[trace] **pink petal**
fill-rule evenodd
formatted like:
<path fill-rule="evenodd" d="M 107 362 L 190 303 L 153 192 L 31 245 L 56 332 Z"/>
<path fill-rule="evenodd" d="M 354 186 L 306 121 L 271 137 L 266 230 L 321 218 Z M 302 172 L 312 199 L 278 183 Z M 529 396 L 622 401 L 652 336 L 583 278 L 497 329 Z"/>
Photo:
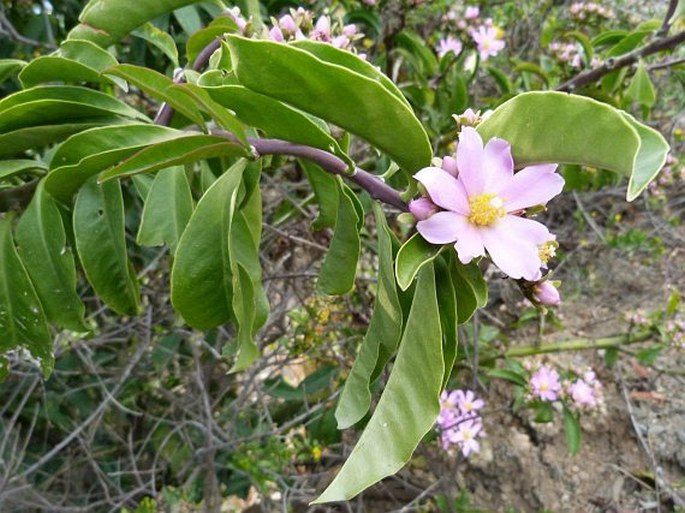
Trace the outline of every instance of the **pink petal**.
<path fill-rule="evenodd" d="M 458 258 L 462 263 L 467 264 L 475 258 L 485 255 L 485 249 L 481 235 L 481 230 L 468 222 L 467 218 L 460 218 L 459 225 L 456 229 L 458 235 L 456 241 L 455 248 Z"/>
<path fill-rule="evenodd" d="M 544 205 L 552 198 L 561 192 L 565 181 L 559 174 L 555 173 L 556 164 L 540 164 L 526 167 L 515 174 L 497 193 L 504 201 L 507 212 L 511 212 L 538 205 Z"/>
<path fill-rule="evenodd" d="M 443 211 L 434 214 L 426 220 L 419 221 L 416 226 L 418 231 L 424 239 L 433 244 L 443 244 L 453 242 L 457 239 L 460 234 L 459 228 L 465 219 L 463 216 L 454 212 Z"/>
<path fill-rule="evenodd" d="M 458 178 L 462 182 L 469 197 L 475 196 L 482 193 L 484 189 L 486 178 L 482 170 L 484 158 L 484 152 L 482 140 L 480 136 L 473 127 L 464 127 L 460 134 L 456 153 L 457 163 L 459 170 L 459 174 Z"/>
<path fill-rule="evenodd" d="M 545 226 L 535 221 L 512 215 L 508 215 L 491 228 L 480 229 L 483 242 L 493 262 L 507 275 L 516 279 L 523 278 L 533 282 L 539 275 L 539 270 L 542 264 L 539 255 L 538 245 L 549 239 L 551 235 Z"/>
<path fill-rule="evenodd" d="M 437 167 L 428 167 L 422 169 L 413 176 L 424 185 L 432 201 L 439 206 L 445 209 L 467 215 L 469 211 L 468 198 L 462 184 L 445 170 Z"/>
<path fill-rule="evenodd" d="M 513 178 L 514 170 L 514 164 L 511 152 L 511 146 L 507 141 L 497 138 L 493 138 L 489 140 L 484 149 L 483 171 L 487 176 L 487 182 L 486 189 L 498 188 L 500 183 L 505 183 Z"/>

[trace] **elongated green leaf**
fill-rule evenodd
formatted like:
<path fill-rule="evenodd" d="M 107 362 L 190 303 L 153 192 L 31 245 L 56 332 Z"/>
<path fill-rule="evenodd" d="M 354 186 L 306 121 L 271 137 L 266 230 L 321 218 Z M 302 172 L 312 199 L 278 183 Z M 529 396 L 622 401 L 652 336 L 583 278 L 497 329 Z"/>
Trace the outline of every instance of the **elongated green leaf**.
<path fill-rule="evenodd" d="M 478 266 L 477 262 L 472 262 L 466 265 L 463 264 L 456 259 L 452 257 L 450 267 L 452 280 L 454 285 L 457 298 L 458 310 L 458 323 L 462 324 L 470 320 L 477 309 L 485 306 L 487 302 L 488 294 L 487 284 Z"/>
<path fill-rule="evenodd" d="M 54 360 L 52 352 L 52 340 L 41 304 L 34 288 L 14 246 L 11 234 L 11 217 L 0 217 L 0 334 L 0 353 L 20 347 L 28 349 L 32 356 L 40 362 L 44 376 L 48 377 L 52 371 Z"/>
<path fill-rule="evenodd" d="M 239 118 L 249 125 L 263 130 L 268 136 L 308 145 L 328 151 L 344 157 L 349 160 L 334 138 L 304 113 L 268 96 L 254 92 L 242 86 L 220 86 L 204 88 L 212 98 L 222 105 L 233 110 Z"/>
<path fill-rule="evenodd" d="M 344 294 L 353 290 L 360 249 L 360 238 L 357 224 L 359 220 L 353 201 L 348 195 L 353 193 L 347 192 L 341 178 L 337 177 L 340 189 L 338 195 L 338 207 L 334 232 L 329 249 L 322 264 L 317 284 L 318 290 L 326 294 L 335 295 Z"/>
<path fill-rule="evenodd" d="M 120 185 L 117 181 L 100 185 L 93 180 L 89 180 L 80 188 L 75 202 L 73 216 L 73 226 L 76 246 L 82 266 L 89 281 L 95 291 L 111 309 L 121 314 L 137 314 L 139 307 L 139 292 L 137 278 L 128 259 L 125 241 L 124 210 Z"/>
<path fill-rule="evenodd" d="M 430 163 L 432 152 L 427 135 L 421 124 L 406 103 L 378 82 L 347 68 L 321 60 L 310 53 L 291 46 L 268 41 L 257 41 L 231 35 L 228 39 L 235 71 L 241 83 L 250 89 L 283 101 L 341 127 L 365 139 L 386 153 L 406 171 L 412 173 Z"/>
<path fill-rule="evenodd" d="M 28 62 L 22 60 L 16 59 L 0 59 L 0 83 L 4 82 L 15 73 L 19 72 Z"/>
<path fill-rule="evenodd" d="M 492 378 L 503 379 L 514 383 L 524 388 L 528 386 L 528 382 L 526 378 L 519 373 L 513 370 L 509 369 L 502 369 L 498 368 L 496 369 L 492 369 L 487 372 L 487 376 Z"/>
<path fill-rule="evenodd" d="M 101 92 L 81 87 L 71 86 L 41 86 L 18 92 L 10 95 L 0 101 L 0 133 L 4 133 L 21 128 L 74 121 L 84 122 L 88 118 L 101 117 L 114 115 L 147 121 L 147 117 L 113 97 Z"/>
<path fill-rule="evenodd" d="M 67 239 L 60 212 L 55 201 L 44 189 L 44 181 L 40 182 L 31 202 L 18 223 L 16 233 L 19 254 L 31 278 L 49 321 L 65 329 L 76 331 L 87 331 L 83 319 L 85 308 L 77 292 L 76 270 L 73 256 L 67 244 Z"/>
<path fill-rule="evenodd" d="M 186 95 L 174 88 L 174 83 L 172 79 L 153 70 L 146 68 L 129 64 L 121 64 L 108 68 L 104 73 L 122 78 L 157 99 L 168 104 L 197 125 L 202 126 L 204 122 L 203 118 L 194 102 Z"/>
<path fill-rule="evenodd" d="M 670 149 L 669 144 L 661 134 L 655 130 L 638 122 L 630 115 L 623 111 L 622 116 L 634 127 L 641 139 L 641 144 L 638 152 L 634 171 L 630 177 L 627 194 L 628 201 L 635 199 L 648 185 L 653 180 L 664 165 Z"/>
<path fill-rule="evenodd" d="M 459 309 L 458 300 L 453 281 L 451 279 L 451 272 L 454 258 L 451 256 L 448 258 L 439 258 L 434 261 L 436 286 L 437 286 L 437 298 L 439 306 L 440 319 L 443 338 L 443 350 L 444 372 L 443 380 L 441 388 L 445 387 L 449 379 L 453 369 L 457 354 L 458 344 L 458 313 Z"/>
<path fill-rule="evenodd" d="M 12 160 L 4 160 L 0 161 L 0 182 L 5 179 L 15 176 L 25 174 L 31 174 L 42 175 L 47 171 L 47 167 L 44 162 L 30 159 L 14 159 Z"/>
<path fill-rule="evenodd" d="M 5 134 L 0 134 L 0 158 L 17 155 L 29 149 L 38 149 L 49 144 L 61 141 L 71 135 L 94 127 L 121 123 L 121 118 L 111 117 L 96 117 L 84 122 L 77 122 L 30 127 L 14 130 Z"/>
<path fill-rule="evenodd" d="M 233 19 L 227 16 L 222 16 L 215 19 L 206 27 L 196 32 L 190 36 L 186 44 L 186 52 L 188 63 L 194 63 L 199 54 L 214 40 L 226 33 L 234 33 L 239 31 L 237 26 Z"/>
<path fill-rule="evenodd" d="M 229 250 L 230 227 L 236 207 L 239 188 L 247 161 L 240 160 L 218 179 L 211 186 L 200 200 L 179 242 L 171 274 L 171 300 L 174 307 L 183 317 L 188 324 L 198 329 L 210 329 L 230 320 L 232 315 L 233 295 L 233 280 Z"/>
<path fill-rule="evenodd" d="M 236 116 L 235 112 L 226 108 L 214 100 L 207 91 L 200 87 L 192 84 L 174 85 L 173 88 L 192 98 L 202 110 L 212 117 L 220 126 L 226 129 L 236 136 L 241 143 L 246 146 L 248 145 L 247 137 L 244 128 Z"/>
<path fill-rule="evenodd" d="M 247 155 L 246 149 L 221 137 L 201 134 L 190 134 L 170 141 L 163 141 L 146 148 L 119 164 L 100 174 L 100 180 L 105 181 L 124 176 L 128 176 L 139 173 L 151 172 L 173 166 L 184 164 L 215 157 L 235 157 Z"/>
<path fill-rule="evenodd" d="M 165 56 L 169 58 L 174 68 L 179 68 L 179 56 L 175 41 L 171 35 L 161 30 L 151 23 L 148 22 L 134 30 L 132 34 L 137 37 L 143 39 L 161 51 Z"/>
<path fill-rule="evenodd" d="M 192 213 L 193 205 L 190 187 L 183 166 L 177 166 L 158 171 L 146 197 L 137 239 L 138 244 L 148 246 L 160 246 L 167 243 L 173 252 L 184 229 Z"/>
<path fill-rule="evenodd" d="M 646 69 L 643 61 L 640 61 L 636 71 L 625 93 L 630 100 L 648 108 L 650 108 L 656 103 L 656 94 L 652 82 Z"/>
<path fill-rule="evenodd" d="M 396 360 L 387 384 L 376 409 L 355 447 L 335 479 L 315 502 L 320 503 L 350 499 L 367 487 L 383 478 L 396 472 L 406 463 L 422 438 L 433 427 L 439 411 L 439 396 L 444 375 L 442 347 L 442 337 L 433 266 L 428 264 L 420 273 L 414 298 Z"/>
<path fill-rule="evenodd" d="M 380 346 L 383 344 L 390 347 L 397 347 L 402 331 L 402 312 L 398 297 L 394 278 L 392 236 L 381 207 L 375 201 L 373 205 L 375 215 L 378 239 L 378 279 L 375 303 L 370 323 L 367 332 L 362 341 L 359 352 L 345 384 L 335 414 L 339 429 L 344 429 L 355 424 L 365 416 L 371 404 L 370 381 L 378 360 Z"/>
<path fill-rule="evenodd" d="M 422 267 L 436 258 L 442 249 L 442 246 L 430 244 L 421 237 L 420 234 L 416 233 L 404 243 L 398 252 L 395 265 L 395 276 L 400 289 L 404 291 L 408 289 Z"/>
<path fill-rule="evenodd" d="M 69 202 L 71 197 L 85 181 L 113 165 L 139 152 L 143 149 L 154 144 L 187 136 L 186 132 L 149 124 L 128 124 L 93 128 L 73 135 L 58 148 L 51 161 L 51 170 L 46 180 L 46 190 L 57 199 L 65 203 Z"/>
<path fill-rule="evenodd" d="M 73 29 L 68 35 L 68 39 L 83 39 L 88 40 L 102 47 L 107 47 L 118 41 L 136 28 L 161 15 L 190 4 L 197 2 L 199 0 L 140 0 L 133 2 L 126 0 L 90 0 L 79 17 L 80 24 Z"/>
<path fill-rule="evenodd" d="M 300 160 L 299 162 L 307 177 L 311 185 L 319 207 L 319 213 L 316 220 L 312 224 L 313 230 L 320 230 L 327 227 L 334 228 L 338 210 L 338 204 L 339 184 L 334 176 L 324 171 L 318 166 L 306 160 Z"/>
<path fill-rule="evenodd" d="M 564 425 L 564 429 L 568 450 L 571 455 L 575 455 L 579 452 L 581 443 L 582 435 L 578 415 L 572 412 L 565 406 L 562 413 Z"/>
<path fill-rule="evenodd" d="M 521 94 L 497 108 L 492 115 L 477 127 L 485 142 L 492 137 L 500 137 L 511 143 L 513 156 L 518 168 L 530 164 L 549 162 L 587 165 L 610 170 L 632 177 L 639 172 L 641 177 L 652 177 L 659 169 L 664 145 L 651 129 L 627 118 L 622 111 L 588 98 L 549 91 Z M 634 196 L 629 190 L 629 199 Z"/>
<path fill-rule="evenodd" d="M 186 34 L 192 34 L 198 31 L 202 28 L 202 22 L 196 6 L 192 5 L 188 5 L 175 10 L 173 14 L 176 19 L 179 23 Z"/>

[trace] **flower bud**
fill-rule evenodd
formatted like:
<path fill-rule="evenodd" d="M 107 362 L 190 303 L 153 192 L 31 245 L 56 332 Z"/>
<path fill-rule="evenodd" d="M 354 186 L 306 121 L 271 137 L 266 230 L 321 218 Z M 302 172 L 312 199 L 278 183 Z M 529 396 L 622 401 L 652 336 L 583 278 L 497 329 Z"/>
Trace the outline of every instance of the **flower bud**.
<path fill-rule="evenodd" d="M 292 35 L 296 33 L 299 28 L 292 16 L 287 14 L 278 19 L 278 24 L 281 30 L 287 33 Z"/>
<path fill-rule="evenodd" d="M 534 299 L 540 304 L 548 306 L 558 306 L 561 302 L 561 298 L 558 290 L 551 282 L 547 281 L 540 282 L 534 287 L 533 294 Z"/>
<path fill-rule="evenodd" d="M 444 156 L 441 163 L 441 168 L 449 173 L 453 176 L 456 177 L 458 174 L 457 162 L 455 158 L 448 156 Z"/>
<path fill-rule="evenodd" d="M 275 26 L 274 26 L 270 29 L 269 34 L 269 36 L 272 41 L 279 42 L 281 43 L 285 41 L 283 33 L 279 27 Z"/>
<path fill-rule="evenodd" d="M 410 211 L 418 221 L 422 221 L 428 219 L 432 215 L 438 211 L 438 207 L 427 197 L 423 197 L 410 201 L 408 206 Z"/>

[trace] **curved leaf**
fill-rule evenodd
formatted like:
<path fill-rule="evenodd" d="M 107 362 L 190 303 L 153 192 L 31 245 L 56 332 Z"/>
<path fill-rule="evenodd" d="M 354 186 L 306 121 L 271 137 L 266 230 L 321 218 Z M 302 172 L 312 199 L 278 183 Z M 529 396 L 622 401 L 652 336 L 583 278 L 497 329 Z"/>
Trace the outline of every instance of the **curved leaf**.
<path fill-rule="evenodd" d="M 100 174 L 100 180 L 105 181 L 144 172 L 151 172 L 173 166 L 215 157 L 231 157 L 246 156 L 246 149 L 239 145 L 219 136 L 199 134 L 191 134 L 168 141 L 163 141 L 147 147 L 125 160 L 120 164 Z"/>
<path fill-rule="evenodd" d="M 32 356 L 40 361 L 44 376 L 48 378 L 54 365 L 54 358 L 52 352 L 52 340 L 41 304 L 34 288 L 14 246 L 11 234 L 11 216 L 0 217 L 0 334 L 0 352 L 6 352 L 21 346 L 28 349 Z"/>
<path fill-rule="evenodd" d="M 22 60 L 16 59 L 0 59 L 0 83 L 2 83 L 15 73 L 19 72 L 28 62 Z"/>
<path fill-rule="evenodd" d="M 211 329 L 229 320 L 232 316 L 233 294 L 233 280 L 229 250 L 230 227 L 237 204 L 237 198 L 243 172 L 247 164 L 247 160 L 240 160 L 210 186 L 199 202 L 189 222 L 178 243 L 171 274 L 171 300 L 174 307 L 183 317 L 188 324 L 198 329 Z"/>
<path fill-rule="evenodd" d="M 308 179 L 312 188 L 317 202 L 319 206 L 319 212 L 317 218 L 312 224 L 313 230 L 320 230 L 324 228 L 334 228 L 338 209 L 338 198 L 339 184 L 334 176 L 324 171 L 318 166 L 307 160 L 300 159 L 299 163 Z"/>
<path fill-rule="evenodd" d="M 431 145 L 421 123 L 404 101 L 400 99 L 378 82 L 347 68 L 321 60 L 310 53 L 292 46 L 268 41 L 257 41 L 231 35 L 228 39 L 236 75 L 242 84 L 255 91 L 283 101 L 341 127 L 365 139 L 386 153 L 406 171 L 411 173 L 429 164 L 432 157 Z"/>
<path fill-rule="evenodd" d="M 179 166 L 158 171 L 146 197 L 137 238 L 137 244 L 148 246 L 160 246 L 166 243 L 174 251 L 179 239 L 189 220 L 193 210 L 193 204 L 191 191 L 184 168 Z"/>
<path fill-rule="evenodd" d="M 32 200 L 17 225 L 16 234 L 19 253 L 31 278 L 49 321 L 65 329 L 82 332 L 87 331 L 83 319 L 85 308 L 76 290 L 77 281 L 74 258 L 67 244 L 67 237 L 59 209 L 55 201 L 44 189 L 44 180 L 38 186 Z"/>
<path fill-rule="evenodd" d="M 617 172 L 632 178 L 638 172 L 640 176 L 639 185 L 634 186 L 628 197 L 633 198 L 637 189 L 647 184 L 643 182 L 645 177 L 652 177 L 659 171 L 664 149 L 663 141 L 653 130 L 630 119 L 621 111 L 592 99 L 563 93 L 547 91 L 521 94 L 497 108 L 477 129 L 485 142 L 493 137 L 500 137 L 511 143 L 513 156 L 517 167 L 546 162 L 587 165 Z"/>
<path fill-rule="evenodd" d="M 444 368 L 442 349 L 442 337 L 433 266 L 429 265 L 423 268 L 419 276 L 415 294 L 396 360 L 387 384 L 376 409 L 355 447 L 340 471 L 328 488 L 313 502 L 318 503 L 350 499 L 367 487 L 383 478 L 396 472 L 407 462 L 420 441 L 435 423 L 439 410 L 439 396 L 443 380 Z"/>
<path fill-rule="evenodd" d="M 435 259 L 443 248 L 443 246 L 430 244 L 417 233 L 416 233 L 402 245 L 398 252 L 395 264 L 395 274 L 397 282 L 401 290 L 406 291 L 411 285 L 414 279 L 422 267 Z"/>
<path fill-rule="evenodd" d="M 457 298 L 458 323 L 462 324 L 470 320 L 477 309 L 483 307 L 487 304 L 488 292 L 488 287 L 483 275 L 478 266 L 477 262 L 472 262 L 466 265 L 463 264 L 453 257 L 450 267 L 451 275 Z"/>
<path fill-rule="evenodd" d="M 627 194 L 627 200 L 631 201 L 637 197 L 648 185 L 656 176 L 665 164 L 670 148 L 668 142 L 660 133 L 653 129 L 636 121 L 634 117 L 624 112 L 621 114 L 636 130 L 641 140 L 641 144 L 636 159 L 635 168 L 630 177 Z"/>
<path fill-rule="evenodd" d="M 90 0 L 79 17 L 80 24 L 69 32 L 68 39 L 83 39 L 88 40 L 102 47 L 107 47 L 118 41 L 136 28 L 161 15 L 190 4 L 197 2 L 199 0 L 137 0 L 133 3 L 129 0 Z"/>
<path fill-rule="evenodd" d="M 73 135 L 58 148 L 51 161 L 51 170 L 46 179 L 45 189 L 58 200 L 67 203 L 82 184 L 91 177 L 153 144 L 186 136 L 184 132 L 165 127 L 148 124 L 128 124 L 93 128 Z"/>
<path fill-rule="evenodd" d="M 374 308 L 367 332 L 363 339 L 356 359 L 344 386 L 335 414 L 339 429 L 344 429 L 355 424 L 365 416 L 371 404 L 370 382 L 379 356 L 380 344 L 390 347 L 397 347 L 402 331 L 402 311 L 397 294 L 393 266 L 392 236 L 381 207 L 375 201 L 373 205 L 378 237 L 378 281 Z"/>
<path fill-rule="evenodd" d="M 344 294 L 353 290 L 361 244 L 358 226 L 359 218 L 353 201 L 347 194 L 353 194 L 344 184 L 341 177 L 336 177 L 339 185 L 338 200 L 338 207 L 333 237 L 321 267 L 317 284 L 317 289 L 325 294 L 334 295 Z"/>
<path fill-rule="evenodd" d="M 141 38 L 160 50 L 165 56 L 169 58 L 173 67 L 178 69 L 179 65 L 179 56 L 176 44 L 172 36 L 166 32 L 161 30 L 151 23 L 148 22 L 134 30 L 132 34 L 137 37 Z"/>
<path fill-rule="evenodd" d="M 120 314 L 137 314 L 139 307 L 139 292 L 137 278 L 128 259 L 125 238 L 124 213 L 123 201 L 119 182 L 112 182 L 101 185 L 90 179 L 80 188 L 75 202 L 73 214 L 73 227 L 76 246 L 81 263 L 87 278 L 95 291 L 110 308 Z"/>
<path fill-rule="evenodd" d="M 44 162 L 30 159 L 13 159 L 11 160 L 4 160 L 0 161 L 0 183 L 5 179 L 15 176 L 25 174 L 31 174 L 42 175 L 47 171 L 47 167 Z"/>

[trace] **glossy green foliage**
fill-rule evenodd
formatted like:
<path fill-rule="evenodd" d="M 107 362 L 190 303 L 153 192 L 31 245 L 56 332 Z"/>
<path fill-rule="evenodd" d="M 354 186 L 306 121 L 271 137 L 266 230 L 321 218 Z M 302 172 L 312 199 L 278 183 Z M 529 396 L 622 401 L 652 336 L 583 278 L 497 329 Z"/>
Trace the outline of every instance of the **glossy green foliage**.
<path fill-rule="evenodd" d="M 395 160 L 406 172 L 411 173 L 429 164 L 432 154 L 431 147 L 424 129 L 405 101 L 401 100 L 378 79 L 374 80 L 351 69 L 327 62 L 304 50 L 292 46 L 266 41 L 249 40 L 238 36 L 228 36 L 235 71 L 241 83 L 250 89 L 285 102 L 339 126 L 365 139 Z"/>
<path fill-rule="evenodd" d="M 470 320 L 477 309 L 485 307 L 488 299 L 488 287 L 483 275 L 478 266 L 478 262 L 472 262 L 465 265 L 458 261 L 454 252 L 449 263 L 450 274 L 456 294 L 458 307 L 458 323 L 462 324 Z"/>
<path fill-rule="evenodd" d="M 88 280 L 98 295 L 111 309 L 121 314 L 133 315 L 138 313 L 140 305 L 138 281 L 135 273 L 129 261 L 125 239 L 124 208 L 121 190 L 119 182 L 100 184 L 91 179 L 80 188 L 76 198 L 73 214 L 73 227 L 76 246 L 81 264 Z"/>
<path fill-rule="evenodd" d="M 585 97 L 547 91 L 524 93 L 504 103 L 477 127 L 485 142 L 493 137 L 503 138 L 511 144 L 516 167 L 539 163 L 561 163 L 586 165 L 611 170 L 632 178 L 637 173 L 643 176 L 654 176 L 665 162 L 668 146 L 659 133 L 644 125 L 638 128 L 626 118 L 622 112 L 610 106 Z M 633 180 L 628 193 L 628 200 L 633 200 L 648 183 Z"/>
<path fill-rule="evenodd" d="M 179 68 L 179 56 L 176 44 L 172 36 L 166 32 L 162 31 L 153 24 L 148 22 L 135 29 L 132 33 L 135 36 L 143 39 L 161 51 L 165 56 L 169 58 L 174 68 Z"/>
<path fill-rule="evenodd" d="M 379 205 L 374 204 L 374 210 L 378 242 L 378 280 L 375 303 L 368 329 L 363 339 L 357 356 L 345 383 L 335 414 L 339 429 L 344 429 L 357 423 L 368 412 L 371 402 L 370 384 L 379 356 L 380 347 L 385 346 L 388 352 L 393 352 L 398 344 L 402 331 L 403 319 L 394 277 L 393 261 L 394 257 L 392 235 L 386 221 L 384 213 Z"/>
<path fill-rule="evenodd" d="M 52 338 L 48 328 L 47 321 L 41 304 L 27 272 L 20 259 L 12 240 L 10 217 L 0 218 L 0 334 L 0 351 L 4 352 L 21 347 L 28 349 L 32 356 L 40 362 L 45 378 L 51 373 L 54 362 L 52 351 Z"/>
<path fill-rule="evenodd" d="M 4 82 L 13 75 L 21 70 L 27 63 L 25 61 L 18 59 L 0 59 L 0 83 Z"/>
<path fill-rule="evenodd" d="M 146 196 L 140 225 L 136 240 L 138 244 L 148 246 L 159 246 L 166 244 L 174 251 L 178 241 L 193 211 L 193 202 L 189 183 L 187 179 L 185 169 L 181 166 L 177 166 L 162 170 L 157 173 Z"/>
<path fill-rule="evenodd" d="M 79 18 L 80 24 L 70 31 L 68 39 L 85 39 L 105 48 L 117 42 L 123 37 L 138 27 L 159 16 L 190 4 L 197 2 L 197 0 L 172 0 L 140 1 L 132 2 L 128 0 L 90 0 L 83 10 Z"/>
<path fill-rule="evenodd" d="M 417 233 L 404 242 L 397 255 L 395 266 L 395 274 L 397 282 L 401 290 L 407 290 L 412 284 L 415 278 L 423 266 L 433 261 L 438 255 L 442 249 L 442 246 L 430 244 Z"/>
<path fill-rule="evenodd" d="M 396 472 L 406 463 L 422 438 L 433 427 L 439 411 L 439 397 L 443 380 L 444 369 L 441 326 L 433 265 L 426 265 L 420 272 L 410 311 L 394 365 L 386 387 L 372 416 L 354 449 L 333 481 L 315 502 L 319 503 L 350 499 L 369 486 L 383 478 Z"/>
<path fill-rule="evenodd" d="M 15 176 L 30 174 L 40 175 L 44 174 L 47 170 L 45 163 L 36 160 L 26 159 L 12 159 L 8 160 L 0 161 L 0 182 Z"/>
<path fill-rule="evenodd" d="M 328 251 L 322 264 L 317 284 L 318 290 L 326 294 L 335 295 L 345 294 L 353 289 L 361 245 L 359 231 L 359 224 L 363 219 L 363 214 L 360 216 L 356 206 L 357 199 L 353 192 L 343 183 L 341 178 L 337 176 L 338 184 L 338 190 L 337 199 L 338 203 L 334 231 Z"/>
<path fill-rule="evenodd" d="M 147 124 L 128 124 L 93 128 L 73 135 L 57 149 L 50 162 L 50 172 L 46 179 L 46 190 L 57 199 L 68 204 L 72 196 L 85 181 L 106 169 L 136 154 L 146 147 L 165 141 L 173 140 L 188 135 L 183 132 L 169 128 Z"/>
<path fill-rule="evenodd" d="M 338 209 L 338 194 L 339 186 L 335 177 L 327 173 L 318 166 L 306 160 L 300 160 L 300 165 L 305 173 L 309 181 L 319 206 L 319 212 L 317 218 L 312 224 L 313 230 L 319 230 L 325 228 L 334 228 Z"/>
<path fill-rule="evenodd" d="M 85 308 L 78 295 L 75 264 L 73 255 L 67 242 L 67 238 L 60 211 L 56 202 L 44 189 L 44 181 L 41 181 L 31 202 L 21 217 L 16 229 L 16 239 L 20 256 L 31 278 L 48 320 L 60 327 L 75 331 L 86 331 L 83 319 Z"/>

